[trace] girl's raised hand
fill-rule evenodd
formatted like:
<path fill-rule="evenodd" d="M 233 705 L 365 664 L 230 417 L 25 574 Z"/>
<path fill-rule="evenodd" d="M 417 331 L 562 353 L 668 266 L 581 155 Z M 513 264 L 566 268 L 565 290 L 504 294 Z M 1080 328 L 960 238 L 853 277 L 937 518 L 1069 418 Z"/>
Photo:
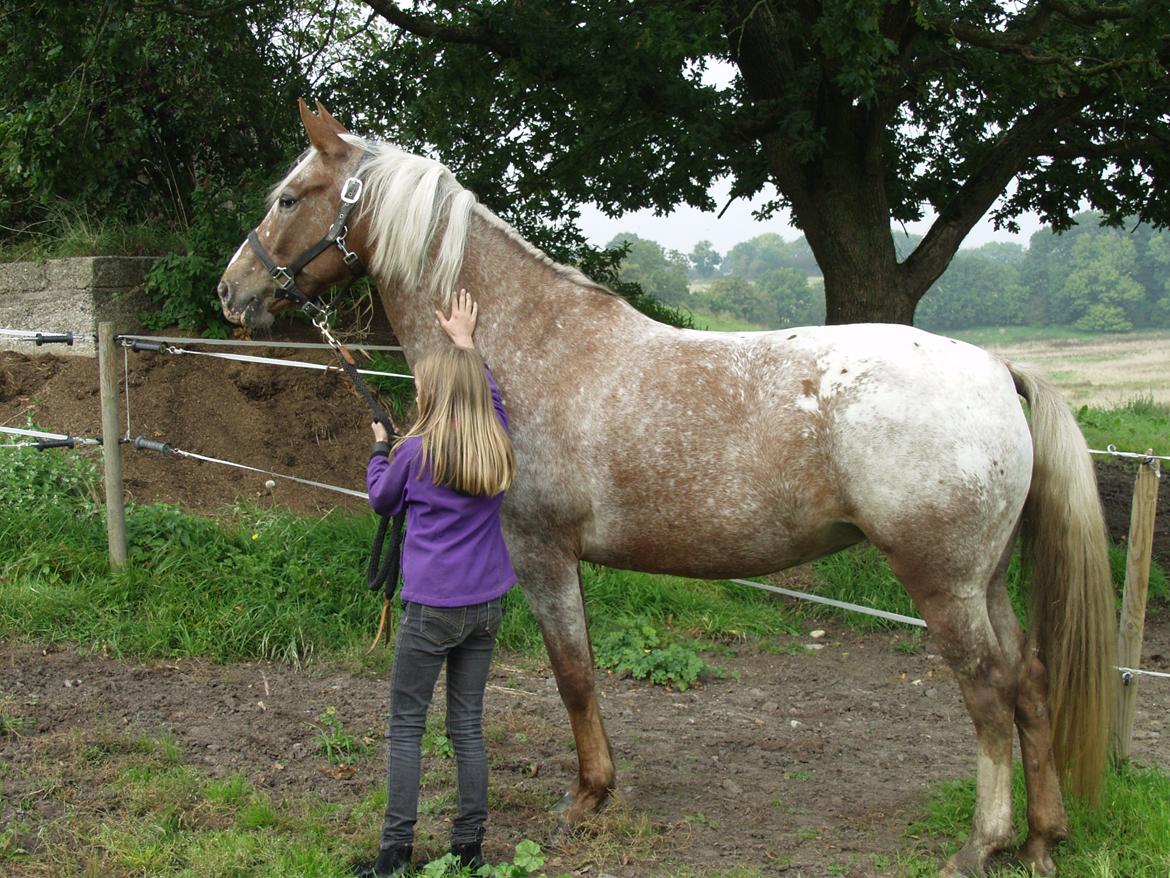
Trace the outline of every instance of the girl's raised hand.
<path fill-rule="evenodd" d="M 451 339 L 453 343 L 460 347 L 471 348 L 475 346 L 472 338 L 476 325 L 478 310 L 478 306 L 464 288 L 460 290 L 452 295 L 451 317 L 446 317 L 441 310 L 436 310 L 436 315 L 439 323 Z"/>

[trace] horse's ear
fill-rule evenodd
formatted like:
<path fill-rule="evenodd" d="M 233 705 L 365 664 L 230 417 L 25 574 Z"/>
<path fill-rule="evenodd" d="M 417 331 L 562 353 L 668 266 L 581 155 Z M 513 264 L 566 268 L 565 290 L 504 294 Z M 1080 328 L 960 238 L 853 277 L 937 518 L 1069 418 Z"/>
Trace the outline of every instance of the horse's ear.
<path fill-rule="evenodd" d="M 314 114 L 309 108 L 303 98 L 298 98 L 298 107 L 301 119 L 312 145 L 322 154 L 328 157 L 339 158 L 346 156 L 348 149 L 347 145 L 340 137 L 337 130 L 325 119 Z"/>
<path fill-rule="evenodd" d="M 316 100 L 316 104 L 319 117 L 330 125 L 337 134 L 349 133 L 345 126 L 329 113 L 320 100 Z"/>

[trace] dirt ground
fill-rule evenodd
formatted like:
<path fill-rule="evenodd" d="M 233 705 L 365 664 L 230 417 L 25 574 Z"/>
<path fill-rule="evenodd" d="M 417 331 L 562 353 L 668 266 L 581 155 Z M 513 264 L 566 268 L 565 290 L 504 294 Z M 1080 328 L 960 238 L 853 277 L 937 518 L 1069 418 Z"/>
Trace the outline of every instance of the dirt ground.
<path fill-rule="evenodd" d="M 957 690 L 928 640 L 917 653 L 906 648 L 910 633 L 864 634 L 831 622 L 825 638 L 794 637 L 734 644 L 734 654 L 710 657 L 729 674 L 683 694 L 600 673 L 602 707 L 619 766 L 617 814 L 649 824 L 648 839 L 603 856 L 564 842 L 547 810 L 570 785 L 575 765 L 566 717 L 546 663 L 506 654 L 498 657 L 489 689 L 487 718 L 494 804 L 486 850 L 492 860 L 505 859 L 517 841 L 532 837 L 553 854 L 552 869 L 590 876 L 655 876 L 748 866 L 769 875 L 803 876 L 895 874 L 875 866 L 875 855 L 891 856 L 907 845 L 906 824 L 919 815 L 928 790 L 937 780 L 970 776 L 975 769 L 974 738 Z M 374 748 L 351 776 L 336 776 L 316 748 L 314 721 L 333 705 L 347 728 L 379 738 L 385 721 L 386 682 L 323 663 L 304 668 L 252 663 L 223 666 L 192 660 L 141 663 L 15 642 L 0 642 L 0 694 L 11 696 L 31 720 L 20 736 L 0 736 L 0 755 L 11 767 L 0 806 L 0 832 L 25 809 L 48 816 L 62 807 L 38 777 L 20 770 L 68 735 L 99 737 L 112 731 L 175 735 L 185 759 L 217 777 L 239 771 L 275 797 L 314 792 L 331 801 L 355 804 L 382 780 L 382 749 Z M 156 354 L 134 354 L 129 361 L 132 434 L 164 439 L 181 448 L 360 490 L 370 432 L 365 408 L 336 375 Z M 96 436 L 100 425 L 94 360 L 0 353 L 0 424 L 23 426 L 29 413 L 44 430 Z M 209 514 L 238 498 L 265 496 L 265 476 L 128 450 L 125 462 L 127 493 L 138 502 L 166 501 Z M 1170 684 L 1155 679 L 1141 687 L 1134 760 L 1170 769 Z M 1115 536 L 1127 530 L 1133 473 L 1123 466 L 1098 464 L 1102 494 Z M 317 512 L 340 505 L 360 509 L 364 501 L 281 482 L 275 501 L 301 512 Z M 1159 609 L 1147 620 L 1145 667 L 1170 672 L 1170 613 Z M 1163 482 L 1156 554 L 1170 564 L 1170 497 Z M 425 816 L 420 835 L 443 839 L 445 816 Z"/>

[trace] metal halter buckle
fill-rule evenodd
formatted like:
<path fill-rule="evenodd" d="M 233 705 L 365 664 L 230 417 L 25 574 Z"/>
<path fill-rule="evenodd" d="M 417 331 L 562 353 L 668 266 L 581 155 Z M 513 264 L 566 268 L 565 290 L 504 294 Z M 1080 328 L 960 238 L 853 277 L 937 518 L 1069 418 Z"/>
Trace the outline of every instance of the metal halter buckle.
<path fill-rule="evenodd" d="M 341 202 L 347 204 L 356 204 L 361 196 L 363 188 L 363 182 L 360 178 L 351 176 L 344 182 L 341 194 Z"/>
<path fill-rule="evenodd" d="M 278 267 L 272 272 L 272 276 L 278 287 L 283 290 L 289 289 L 295 283 L 295 278 L 288 272 L 287 267 Z"/>

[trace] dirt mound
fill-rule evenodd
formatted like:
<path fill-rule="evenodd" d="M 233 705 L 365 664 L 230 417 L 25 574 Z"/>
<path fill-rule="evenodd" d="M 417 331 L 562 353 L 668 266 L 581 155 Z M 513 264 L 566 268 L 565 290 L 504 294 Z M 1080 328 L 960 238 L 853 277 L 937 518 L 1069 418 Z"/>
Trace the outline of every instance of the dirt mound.
<path fill-rule="evenodd" d="M 158 353 L 131 353 L 127 359 L 130 435 L 163 441 L 183 450 L 352 489 L 364 491 L 364 471 L 371 439 L 368 410 L 338 370 L 322 371 Z M 97 365 L 95 359 L 0 352 L 0 424 L 23 427 L 30 416 L 41 430 L 81 436 L 99 436 L 101 423 Z M 269 498 L 264 485 L 269 476 L 217 464 L 165 457 L 151 451 L 124 450 L 124 474 L 127 497 L 133 501 L 177 503 L 193 511 L 210 513 L 241 499 Z M 316 513 L 336 507 L 364 508 L 364 501 L 333 492 L 278 480 L 274 501 L 297 512 Z M 249 355 L 333 365 L 330 352 L 260 348 L 248 350 Z"/>

